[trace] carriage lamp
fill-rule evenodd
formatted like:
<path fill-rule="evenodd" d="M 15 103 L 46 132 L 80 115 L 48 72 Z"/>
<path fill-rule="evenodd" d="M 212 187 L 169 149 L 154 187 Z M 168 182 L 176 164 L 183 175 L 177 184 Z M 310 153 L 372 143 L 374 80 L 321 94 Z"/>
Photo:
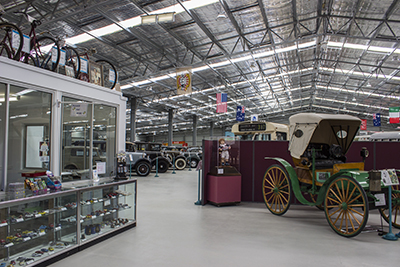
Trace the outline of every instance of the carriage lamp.
<path fill-rule="evenodd" d="M 363 162 L 365 162 L 365 159 L 369 156 L 369 152 L 366 147 L 362 147 L 360 152 L 360 156 L 363 158 Z"/>

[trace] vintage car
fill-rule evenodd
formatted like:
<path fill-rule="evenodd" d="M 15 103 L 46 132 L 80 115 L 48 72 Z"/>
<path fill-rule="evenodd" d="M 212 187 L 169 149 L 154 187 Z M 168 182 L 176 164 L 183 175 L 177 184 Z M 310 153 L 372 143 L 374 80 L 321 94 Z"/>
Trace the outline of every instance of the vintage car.
<path fill-rule="evenodd" d="M 196 168 L 198 164 L 202 158 L 202 148 L 197 146 L 193 147 L 188 147 L 184 153 L 183 151 L 183 156 L 185 156 L 187 163 L 191 168 Z"/>
<path fill-rule="evenodd" d="M 137 152 L 146 153 L 151 163 L 151 166 L 155 168 L 155 167 L 158 161 L 158 172 L 163 173 L 165 173 L 172 164 L 170 160 L 162 153 L 161 149 L 162 143 L 158 143 L 144 142 L 137 141 L 133 143 L 131 142 L 126 142 L 126 151 L 129 152 Z"/>
<path fill-rule="evenodd" d="M 346 155 L 357 133 L 361 123 L 359 118 L 348 115 L 308 113 L 300 113 L 290 117 L 289 150 L 293 160 L 294 166 L 282 158 L 273 158 L 267 157 L 268 162 L 275 161 L 280 164 L 275 164 L 268 167 L 264 176 L 262 190 L 265 203 L 270 212 L 276 215 L 282 215 L 286 213 L 292 201 L 293 194 L 300 203 L 311 206 L 315 206 L 324 210 L 328 223 L 335 232 L 341 236 L 350 237 L 358 235 L 364 228 L 368 220 L 369 210 L 378 209 L 384 219 L 389 223 L 389 197 L 392 197 L 392 222 L 394 227 L 400 228 L 400 199 L 399 185 L 392 185 L 393 193 L 389 196 L 389 186 L 385 186 L 382 179 L 386 173 L 396 178 L 396 170 L 370 171 L 364 171 L 364 162 L 369 153 L 365 148 L 360 151 L 360 155 L 363 161 L 347 163 Z M 385 198 L 384 203 L 378 199 Z"/>
<path fill-rule="evenodd" d="M 187 165 L 186 161 L 186 157 L 183 156 L 181 152 L 181 149 L 175 146 L 163 146 L 162 145 L 161 150 L 168 159 L 173 163 L 174 163 L 176 169 L 179 170 L 184 170 Z"/>
<path fill-rule="evenodd" d="M 78 146 L 66 146 L 62 149 L 64 150 L 63 167 L 64 170 L 82 170 L 89 169 L 89 153 L 90 147 Z M 93 166 L 96 166 L 96 162 L 105 162 L 106 158 L 101 155 L 99 148 L 93 147 Z"/>
<path fill-rule="evenodd" d="M 135 171 L 138 176 L 147 176 L 150 172 L 152 167 L 151 162 L 148 158 L 146 154 L 147 153 L 139 152 L 126 152 L 127 163 L 129 167 L 128 168 L 128 169 L 130 173 L 133 169 Z"/>

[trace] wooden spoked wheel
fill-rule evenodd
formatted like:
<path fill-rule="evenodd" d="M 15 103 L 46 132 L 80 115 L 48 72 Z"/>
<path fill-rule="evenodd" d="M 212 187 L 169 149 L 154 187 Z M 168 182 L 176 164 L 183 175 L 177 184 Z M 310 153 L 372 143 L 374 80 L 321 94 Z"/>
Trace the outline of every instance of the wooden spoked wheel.
<path fill-rule="evenodd" d="M 392 226 L 396 228 L 400 228 L 400 193 L 395 193 L 392 191 Z M 383 209 L 379 209 L 379 211 L 381 215 L 388 224 L 389 222 L 389 209 L 387 208 L 381 208 Z M 400 185 L 394 185 L 393 187 L 392 185 L 392 190 L 396 190 L 400 190 Z"/>
<path fill-rule="evenodd" d="M 288 175 L 284 168 L 278 165 L 272 165 L 267 170 L 263 179 L 263 186 L 262 184 L 263 191 L 263 195 L 264 201 L 266 205 L 270 212 L 276 215 L 283 215 L 288 209 L 290 205 L 291 199 L 291 183 Z"/>
<path fill-rule="evenodd" d="M 358 235 L 363 230 L 368 219 L 369 210 L 368 205 L 368 200 L 365 191 L 356 180 L 351 177 L 345 176 L 340 176 L 332 181 L 327 188 L 324 205 L 326 217 L 332 229 L 340 235 L 347 237 L 352 237 Z"/>

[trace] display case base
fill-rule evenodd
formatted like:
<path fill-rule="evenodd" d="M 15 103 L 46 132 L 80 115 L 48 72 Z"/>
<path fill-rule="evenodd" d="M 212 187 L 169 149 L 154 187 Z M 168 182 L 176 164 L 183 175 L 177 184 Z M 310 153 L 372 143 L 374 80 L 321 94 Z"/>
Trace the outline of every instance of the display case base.
<path fill-rule="evenodd" d="M 235 204 L 240 203 L 241 199 L 241 175 L 227 176 L 222 176 L 208 175 L 207 177 L 208 181 L 207 186 L 207 200 L 211 203 L 217 206 L 227 205 L 231 205 Z"/>

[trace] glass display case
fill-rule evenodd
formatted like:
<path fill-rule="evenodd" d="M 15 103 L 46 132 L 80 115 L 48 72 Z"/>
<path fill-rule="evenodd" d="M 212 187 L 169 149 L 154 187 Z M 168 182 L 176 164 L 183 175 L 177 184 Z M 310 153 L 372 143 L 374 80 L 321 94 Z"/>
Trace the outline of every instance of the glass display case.
<path fill-rule="evenodd" d="M 63 191 L 20 198 L 9 194 L 4 196 L 0 204 L 0 266 L 38 264 L 54 258 L 81 246 L 115 231 L 127 229 L 136 225 L 136 179 L 86 186 L 79 188 L 64 189 Z"/>

